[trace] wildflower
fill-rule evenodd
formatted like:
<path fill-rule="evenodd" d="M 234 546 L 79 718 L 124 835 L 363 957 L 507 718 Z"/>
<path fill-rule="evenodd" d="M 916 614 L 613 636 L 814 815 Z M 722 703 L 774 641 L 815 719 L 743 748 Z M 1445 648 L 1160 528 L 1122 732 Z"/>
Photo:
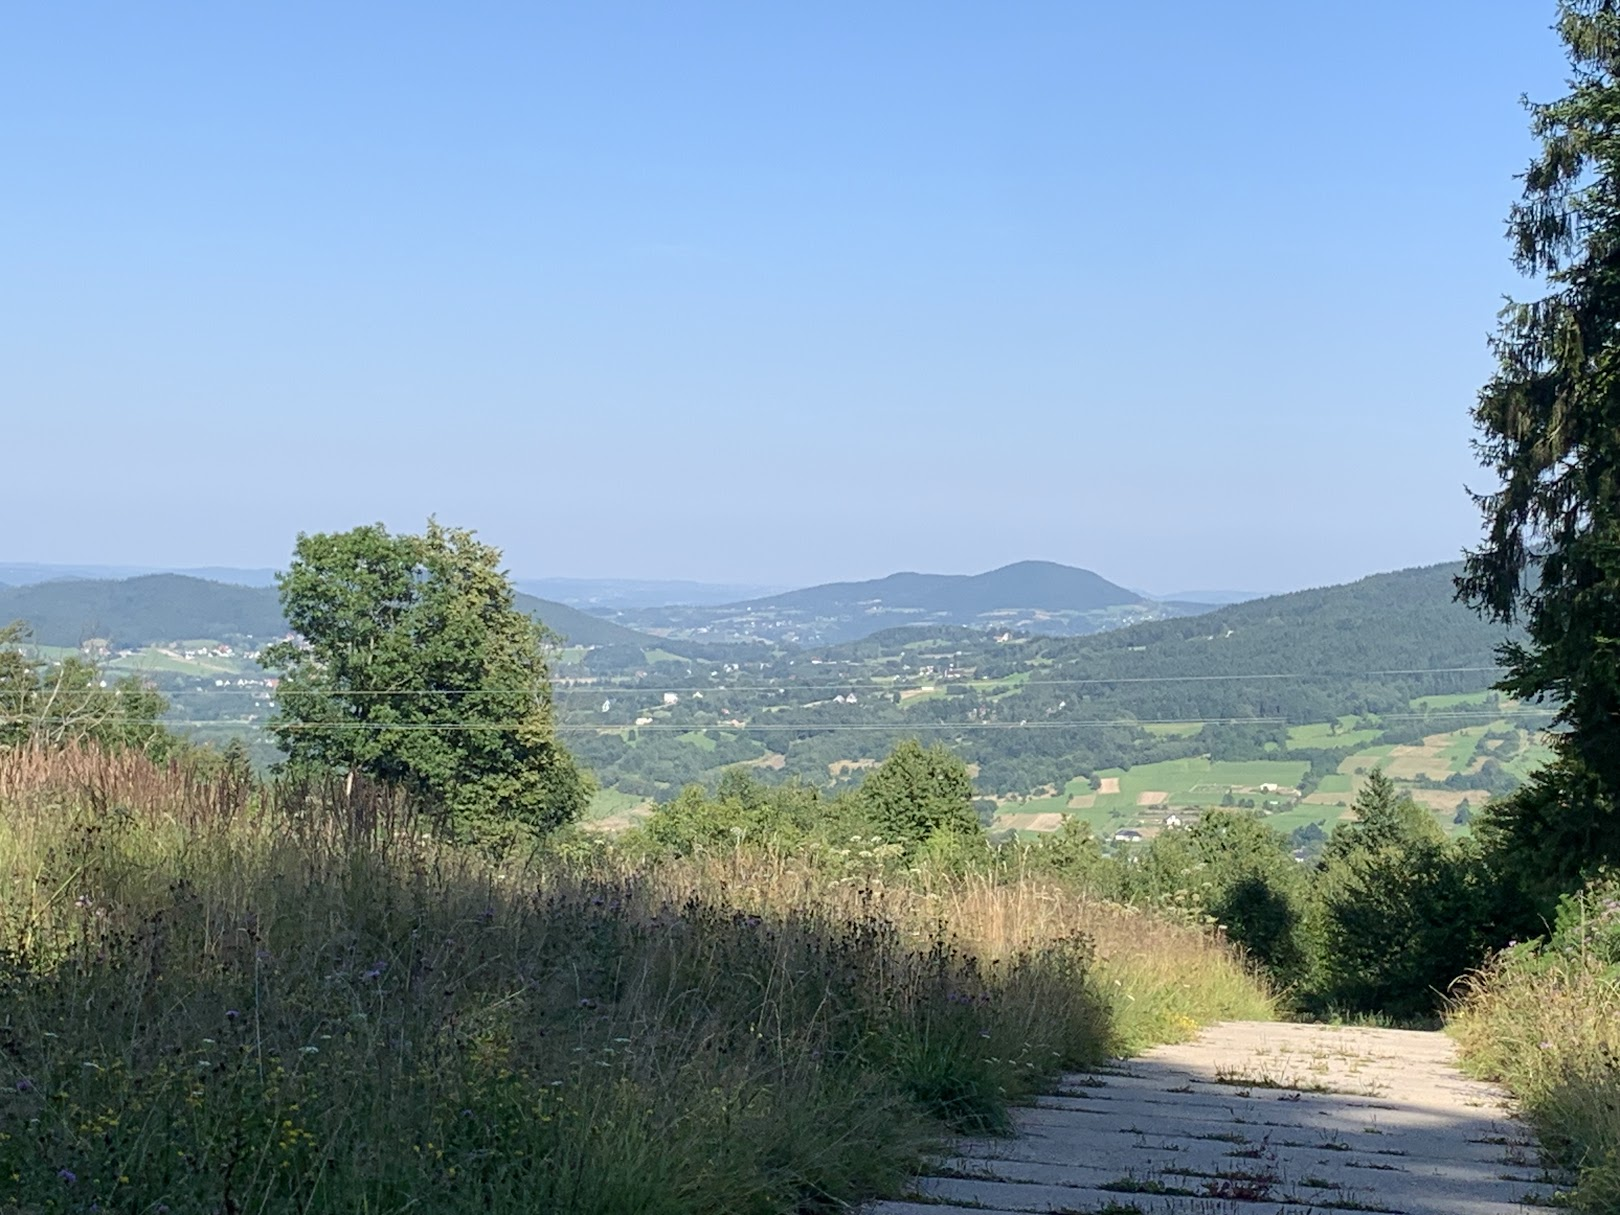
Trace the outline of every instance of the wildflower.
<path fill-rule="evenodd" d="M 57 1172 L 57 1177 L 65 1183 L 70 1185 L 76 1183 L 78 1177 L 71 1169 L 63 1168 Z"/>
<path fill-rule="evenodd" d="M 24 1077 L 19 1079 L 15 1083 L 15 1090 L 20 1093 L 25 1093 L 33 1091 L 34 1085 L 30 1078 Z"/>
<path fill-rule="evenodd" d="M 301 1048 L 301 1053 L 305 1055 L 313 1055 L 318 1053 L 319 1048 L 313 1045 L 307 1045 Z"/>
<path fill-rule="evenodd" d="M 387 968 L 386 962 L 376 962 L 360 976 L 364 980 L 373 980 L 381 976 Z"/>
<path fill-rule="evenodd" d="M 225 1013 L 226 1018 L 233 1021 L 239 1019 L 241 1015 L 239 1010 L 233 1008 L 231 1009 L 227 1009 Z"/>

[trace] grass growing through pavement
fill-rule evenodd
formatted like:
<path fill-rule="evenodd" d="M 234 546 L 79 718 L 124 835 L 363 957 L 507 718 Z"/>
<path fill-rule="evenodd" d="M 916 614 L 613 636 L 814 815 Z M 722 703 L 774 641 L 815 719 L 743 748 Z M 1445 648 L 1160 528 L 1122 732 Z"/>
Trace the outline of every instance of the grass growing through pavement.
<path fill-rule="evenodd" d="M 1208 1019 L 1265 1014 L 1266 995 L 1221 946 L 1195 930 L 1078 898 L 1032 880 L 836 881 L 790 857 L 747 855 L 636 865 L 589 848 L 503 862 L 431 839 L 388 798 L 363 789 L 274 786 L 120 757 L 0 756 L 0 1208 L 43 1212 L 324 1211 L 788 1212 L 826 1209 L 894 1189 L 944 1129 L 993 1130 L 1056 1070 L 1190 1031 Z"/>
<path fill-rule="evenodd" d="M 1542 1144 L 1558 1164 L 1579 1174 L 1571 1206 L 1594 1214 L 1620 1211 L 1620 881 L 1611 878 L 1564 902 L 1550 940 L 1510 950 L 1468 981 L 1448 1025 L 1471 1069 L 1505 1083 L 1519 1099 Z"/>

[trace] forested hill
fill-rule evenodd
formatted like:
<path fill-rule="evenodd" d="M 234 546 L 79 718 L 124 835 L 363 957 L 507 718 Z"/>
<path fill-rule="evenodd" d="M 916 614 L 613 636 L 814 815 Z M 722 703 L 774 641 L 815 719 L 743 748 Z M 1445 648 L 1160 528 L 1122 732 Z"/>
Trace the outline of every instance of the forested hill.
<path fill-rule="evenodd" d="M 954 617 L 970 617 L 1019 607 L 1050 612 L 1092 610 L 1143 602 L 1143 596 L 1112 583 L 1093 572 L 1051 562 L 1024 561 L 976 575 L 944 575 L 903 572 L 868 581 L 832 583 L 804 588 L 734 606 L 773 605 L 820 614 L 874 604 L 897 610 L 914 610 Z"/>
<path fill-rule="evenodd" d="M 1462 563 L 1448 563 L 1371 576 L 1351 583 L 1284 594 L 1223 607 L 1196 617 L 1147 622 L 1104 634 L 1050 643 L 1049 656 L 1087 665 L 1099 675 L 1181 675 L 1241 673 L 1332 672 L 1491 665 L 1506 632 L 1455 601 L 1453 581 Z"/>
<path fill-rule="evenodd" d="M 0 589 L 0 625 L 19 619 L 31 627 L 34 642 L 48 646 L 74 647 L 91 638 L 108 639 L 115 648 L 135 648 L 158 643 L 198 639 L 260 642 L 286 633 L 275 588 L 241 586 L 181 575 L 161 574 L 122 579 L 68 579 Z M 519 593 L 516 604 L 573 645 L 658 647 L 660 640 L 563 605 Z"/>
<path fill-rule="evenodd" d="M 73 647 L 93 638 L 110 640 L 116 647 L 135 648 L 153 643 L 193 639 L 228 640 L 277 637 L 286 631 L 274 589 L 245 587 L 169 573 L 121 579 L 62 579 L 0 590 L 0 624 L 20 619 L 31 628 L 34 642 L 49 646 Z"/>
<path fill-rule="evenodd" d="M 626 624 L 668 632 L 673 636 L 735 641 L 751 639 L 804 646 L 840 643 L 900 625 L 947 626 L 1024 630 L 1049 635 L 1080 635 L 1148 619 L 1206 611 L 1209 605 L 1162 603 L 1112 583 L 1091 571 L 1044 561 L 1024 561 L 977 575 L 899 573 L 875 580 L 824 584 L 726 605 L 666 607 L 625 611 L 616 617 Z"/>
<path fill-rule="evenodd" d="M 1407 697 L 1487 687 L 1505 631 L 1454 601 L 1452 580 L 1462 566 L 1451 563 L 1371 576 L 1353 583 L 1284 594 L 1217 609 L 1198 616 L 1142 623 L 1096 635 L 1074 638 L 1021 637 L 1004 644 L 958 632 L 938 638 L 981 678 L 1030 674 L 1029 687 L 1018 696 L 1019 711 L 1047 711 L 1047 701 L 1100 702 L 1142 718 L 1177 717 L 1283 716 L 1296 721 L 1322 720 L 1342 713 L 1387 710 Z M 878 654 L 916 643 L 917 633 L 897 630 L 823 652 L 824 659 L 870 661 Z"/>

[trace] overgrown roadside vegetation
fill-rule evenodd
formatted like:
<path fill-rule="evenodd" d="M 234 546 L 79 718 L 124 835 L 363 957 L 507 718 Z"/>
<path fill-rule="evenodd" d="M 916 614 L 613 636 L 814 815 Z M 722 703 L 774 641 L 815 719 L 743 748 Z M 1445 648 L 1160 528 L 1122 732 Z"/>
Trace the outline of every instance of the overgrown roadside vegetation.
<path fill-rule="evenodd" d="M 1594 1213 L 1620 1211 L 1620 877 L 1607 876 L 1560 903 L 1554 929 L 1548 938 L 1511 947 L 1465 983 L 1449 1024 L 1469 1065 L 1479 1073 L 1506 1083 L 1519 1097 L 1544 1146 L 1556 1162 L 1580 1175 L 1572 1200 L 1576 1209 Z"/>
<path fill-rule="evenodd" d="M 1206 931 L 1083 898 L 1048 879 L 844 864 L 843 870 L 753 848 L 652 858 L 566 834 L 538 853 L 499 856 L 438 838 L 393 795 L 363 782 L 258 782 L 233 766 L 72 749 L 10 752 L 0 767 L 0 1207 L 38 1212 L 237 1210 L 813 1211 L 897 1188 L 928 1145 L 947 1129 L 999 1129 L 1009 1106 L 1059 1069 L 1093 1063 L 1116 1050 L 1189 1033 L 1208 1019 L 1266 1015 L 1267 995 L 1233 955 Z"/>
<path fill-rule="evenodd" d="M 1620 118 L 1620 8 L 1607 0 L 1558 0 L 1555 25 L 1568 59 L 1568 89 L 1553 100 L 1527 102 L 1536 147 L 1507 221 L 1514 263 L 1532 285 L 1533 298 L 1507 302 L 1492 342 L 1498 365 L 1478 396 L 1476 450 L 1493 475 L 1478 503 L 1484 532 L 1458 584 L 1460 595 L 1490 619 L 1523 628 L 1499 653 L 1506 671 L 1499 692 L 1556 705 L 1552 760 L 1525 787 L 1493 807 L 1487 824 L 1502 862 L 1495 871 L 1503 905 L 1517 902 L 1538 933 L 1555 924 L 1545 943 L 1510 949 L 1475 978 L 1453 1023 L 1469 1059 L 1516 1091 L 1553 1152 L 1581 1171 L 1576 1202 L 1592 1212 L 1620 1210 L 1620 1009 L 1616 989 L 1620 942 L 1614 869 L 1620 862 L 1620 675 L 1615 639 L 1620 636 L 1620 502 L 1614 468 L 1620 445 L 1613 371 L 1620 360 L 1620 282 L 1612 272 L 1620 217 L 1612 202 L 1620 185 L 1620 148 L 1610 136 Z"/>

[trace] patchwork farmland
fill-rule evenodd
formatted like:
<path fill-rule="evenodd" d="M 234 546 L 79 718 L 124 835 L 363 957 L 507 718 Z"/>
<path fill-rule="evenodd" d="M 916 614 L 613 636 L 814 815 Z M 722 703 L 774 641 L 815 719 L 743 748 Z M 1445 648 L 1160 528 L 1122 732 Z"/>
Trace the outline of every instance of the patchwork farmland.
<path fill-rule="evenodd" d="M 1252 809 L 1285 835 L 1314 822 L 1326 832 L 1347 815 L 1370 772 L 1381 768 L 1402 791 L 1433 812 L 1448 834 L 1465 830 L 1470 811 L 1483 805 L 1502 787 L 1504 776 L 1519 781 L 1552 754 L 1541 735 L 1504 720 L 1424 736 L 1418 743 L 1365 745 L 1342 760 L 1336 771 L 1320 777 L 1308 792 L 1301 791 L 1310 764 L 1296 759 L 1221 761 L 1200 757 L 1183 758 L 1100 772 L 1092 779 L 1078 778 L 1034 796 L 999 799 L 993 829 L 1024 834 L 1059 830 L 1069 818 L 1083 822 L 1099 837 L 1109 841 L 1124 832 L 1148 839 L 1169 826 L 1189 824 L 1211 809 L 1228 805 Z M 1323 723 L 1290 730 L 1291 746 L 1351 745 L 1378 736 L 1378 731 L 1343 729 Z"/>

